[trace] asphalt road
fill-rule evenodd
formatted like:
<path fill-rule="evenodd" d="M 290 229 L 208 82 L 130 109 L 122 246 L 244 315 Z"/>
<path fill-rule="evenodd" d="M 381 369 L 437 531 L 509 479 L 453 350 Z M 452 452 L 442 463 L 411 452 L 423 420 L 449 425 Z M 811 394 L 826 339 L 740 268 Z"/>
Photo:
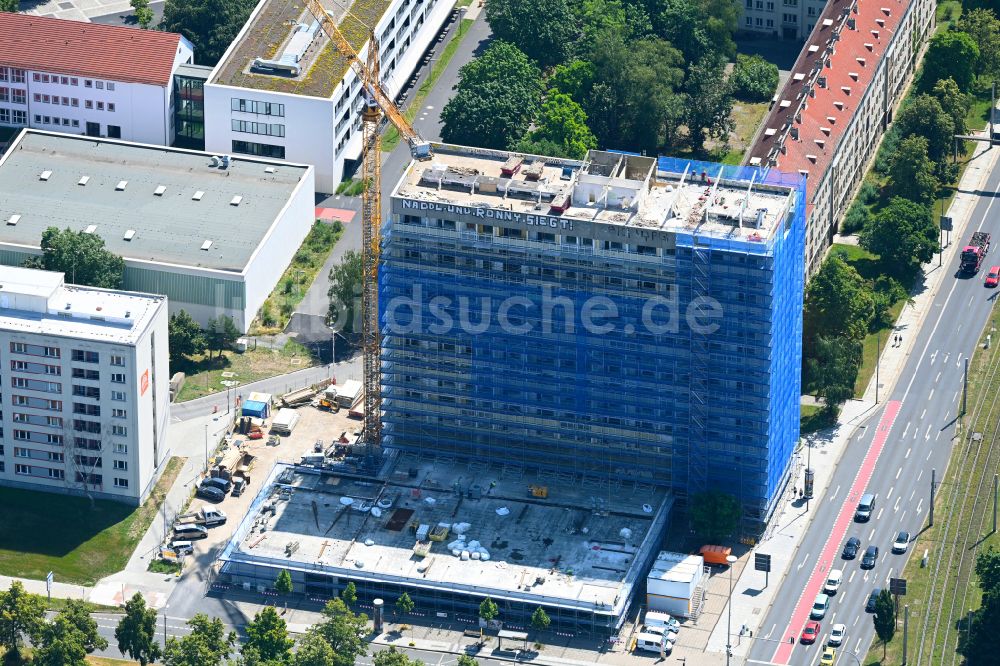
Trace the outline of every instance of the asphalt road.
<path fill-rule="evenodd" d="M 799 556 L 755 637 L 748 663 L 816 664 L 834 623 L 846 624 L 846 641 L 839 651 L 838 664 L 855 664 L 848 652 L 857 653 L 862 660 L 874 637 L 872 617 L 863 610 L 872 588 L 886 587 L 889 577 L 898 577 L 908 556 L 921 557 L 910 548 L 905 556 L 890 553 L 895 533 L 903 529 L 914 535 L 927 525 L 931 471 L 936 468 L 939 483 L 951 452 L 963 382 L 964 360 L 971 354 L 988 319 L 998 291 L 984 288 L 984 277 L 990 266 L 1000 262 L 995 246 L 977 275 L 968 278 L 958 275 L 957 262 L 939 269 L 948 272 L 919 331 L 902 331 L 903 336 L 918 336 L 892 394 L 881 396 L 881 404 L 852 439 L 838 464 L 827 493 L 799 548 Z M 843 569 L 845 580 L 821 623 L 821 638 L 811 647 L 798 644 L 798 636 L 808 618 L 810 608 L 830 569 Z M 973 231 L 985 230 L 1000 238 L 1000 209 L 995 192 L 1000 188 L 1000 169 L 992 170 L 963 238 L 952 238 L 952 242 L 964 243 Z M 860 539 L 862 550 L 872 544 L 880 549 L 875 569 L 863 572 L 859 558 L 849 561 L 841 560 L 842 546 L 851 535 Z M 869 523 L 853 522 L 853 513 L 863 492 L 877 493 L 877 504 Z M 910 637 L 915 639 L 918 625 L 911 615 Z M 812 464 L 829 464 L 833 461 L 815 459 Z"/>
<path fill-rule="evenodd" d="M 134 10 L 130 9 L 122 12 L 117 12 L 90 18 L 91 22 L 132 27 L 137 27 L 134 15 Z M 153 11 L 154 17 L 152 24 L 154 26 L 158 25 L 162 19 L 163 15 L 164 2 L 158 1 L 150 2 L 150 9 Z"/>

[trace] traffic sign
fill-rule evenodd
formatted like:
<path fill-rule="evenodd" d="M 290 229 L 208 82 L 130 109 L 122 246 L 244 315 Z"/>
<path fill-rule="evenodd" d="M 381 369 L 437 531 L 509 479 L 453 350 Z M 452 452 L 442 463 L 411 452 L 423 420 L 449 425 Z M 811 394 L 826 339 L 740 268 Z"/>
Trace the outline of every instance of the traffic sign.
<path fill-rule="evenodd" d="M 757 552 L 754 557 L 755 567 L 755 571 L 770 572 L 771 568 L 771 555 Z"/>
<path fill-rule="evenodd" d="M 940 218 L 940 228 L 945 231 L 953 231 L 953 222 L 952 217 L 941 215 Z"/>
<path fill-rule="evenodd" d="M 890 578 L 889 583 L 889 589 L 891 594 L 898 596 L 906 596 L 906 579 L 898 578 Z"/>

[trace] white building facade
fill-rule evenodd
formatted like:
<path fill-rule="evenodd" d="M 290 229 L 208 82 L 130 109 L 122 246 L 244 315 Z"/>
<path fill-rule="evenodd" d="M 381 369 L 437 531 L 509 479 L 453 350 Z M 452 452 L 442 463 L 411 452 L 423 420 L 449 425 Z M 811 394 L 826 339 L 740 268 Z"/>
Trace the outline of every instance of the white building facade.
<path fill-rule="evenodd" d="M 302 72 L 296 78 L 255 71 L 252 64 L 254 57 L 264 55 L 252 50 L 251 43 L 259 43 L 259 33 L 272 34 L 270 26 L 277 24 L 271 6 L 276 0 L 262 0 L 234 42 L 220 61 L 204 87 L 206 150 L 217 153 L 248 154 L 261 157 L 283 159 L 316 166 L 316 191 L 332 193 L 343 178 L 345 161 L 358 160 L 361 153 L 360 109 L 363 103 L 360 82 L 349 67 L 340 80 L 315 83 L 320 74 L 311 70 L 312 61 L 323 60 L 325 48 L 335 48 L 321 32 L 302 56 Z M 379 37 L 381 68 L 384 85 L 390 97 L 398 95 L 453 9 L 449 0 L 391 0 L 376 25 L 375 34 Z M 306 26 L 313 20 L 311 15 L 294 12 L 285 19 Z M 366 44 L 359 52 L 364 61 L 368 49 Z M 337 5 L 330 3 L 328 9 L 335 13 Z M 273 30 L 288 31 L 287 25 Z"/>
<path fill-rule="evenodd" d="M 0 125 L 18 126 L 170 146 L 174 139 L 174 94 L 173 73 L 180 65 L 192 62 L 194 49 L 182 35 L 18 14 L 0 14 L 0 119 Z M 54 43 L 65 48 L 37 49 L 34 45 Z"/>
<path fill-rule="evenodd" d="M 0 392 L 0 484 L 45 491 L 78 494 L 139 505 L 150 493 L 168 457 L 166 434 L 169 418 L 167 300 L 160 296 L 65 285 L 62 273 L 0 266 L 0 360 L 3 382 Z"/>
<path fill-rule="evenodd" d="M 810 34 L 822 15 L 827 0 L 743 0 L 743 15 L 739 26 L 741 31 L 762 36 L 775 37 L 792 40 L 803 40 Z"/>

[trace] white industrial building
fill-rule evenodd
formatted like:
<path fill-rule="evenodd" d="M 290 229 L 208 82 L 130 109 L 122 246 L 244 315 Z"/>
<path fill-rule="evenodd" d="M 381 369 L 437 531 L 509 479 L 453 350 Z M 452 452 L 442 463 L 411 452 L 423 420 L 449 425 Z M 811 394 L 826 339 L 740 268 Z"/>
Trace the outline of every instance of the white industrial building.
<path fill-rule="evenodd" d="M 247 154 L 311 164 L 316 168 L 316 188 L 322 192 L 334 192 L 343 177 L 345 160 L 358 160 L 361 151 L 360 108 L 363 102 L 360 82 L 313 16 L 299 5 L 278 0 L 261 0 L 243 29 L 216 66 L 204 88 L 206 149 L 222 153 Z M 349 37 L 365 34 L 355 16 L 374 24 L 380 47 L 382 77 L 389 97 L 397 96 L 454 6 L 447 0 L 358 0 L 341 3 L 323 0 L 324 5 Z M 368 45 L 357 44 L 359 53 L 364 60 Z M 344 19 L 348 4 L 352 15 Z"/>
<path fill-rule="evenodd" d="M 704 586 L 709 577 L 702 556 L 665 551 L 661 551 L 654 562 L 646 580 L 646 610 L 663 612 L 680 617 L 697 617 L 704 598 Z"/>
<path fill-rule="evenodd" d="M 239 329 L 245 332 L 315 222 L 313 170 L 311 166 L 248 158 L 217 158 L 201 152 L 29 130 L 24 130 L 0 161 L 0 264 L 21 265 L 29 257 L 39 255 L 42 232 L 50 226 L 100 234 L 108 250 L 125 258 L 124 289 L 168 296 L 171 313 L 184 309 L 203 325 L 218 315 L 230 315 Z"/>
<path fill-rule="evenodd" d="M 182 65 L 193 61 L 192 43 L 179 34 L 13 13 L 0 13 L 0 125 L 21 126 L 164 145 L 172 145 L 174 138 L 174 73 Z"/>
<path fill-rule="evenodd" d="M 138 504 L 150 493 L 168 457 L 166 434 L 169 418 L 167 302 L 162 296 L 66 285 L 63 274 L 22 268 L 0 266 L 0 361 L 4 376 L 0 420 L 0 483 L 4 485 L 92 496 Z"/>

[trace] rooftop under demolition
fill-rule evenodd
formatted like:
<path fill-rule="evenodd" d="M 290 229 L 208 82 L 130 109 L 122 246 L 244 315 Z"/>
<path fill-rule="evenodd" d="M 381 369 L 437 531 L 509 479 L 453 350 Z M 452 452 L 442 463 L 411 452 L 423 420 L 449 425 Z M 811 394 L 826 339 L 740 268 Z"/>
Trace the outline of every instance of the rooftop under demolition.
<path fill-rule="evenodd" d="M 691 233 L 764 242 L 785 221 L 794 208 L 794 188 L 779 184 L 764 171 L 756 172 L 748 181 L 725 178 L 722 166 L 715 173 L 687 166 L 679 171 L 664 171 L 655 158 L 621 153 L 590 150 L 585 161 L 569 160 L 436 144 L 433 162 L 412 162 L 393 196 L 428 204 L 427 209 L 479 215 L 477 209 L 492 209 L 488 216 L 500 221 L 513 214 L 542 219 L 541 226 L 559 227 L 558 220 L 593 222 L 651 231 Z M 670 164 L 685 165 L 684 160 L 667 160 Z"/>
<path fill-rule="evenodd" d="M 301 466 L 277 465 L 221 558 L 228 563 L 235 561 L 398 584 L 613 615 L 622 613 L 641 574 L 642 563 L 657 550 L 671 502 L 663 491 L 644 485 L 635 486 L 554 476 L 539 480 L 518 469 L 400 454 L 393 473 L 383 481 L 364 480 Z"/>

